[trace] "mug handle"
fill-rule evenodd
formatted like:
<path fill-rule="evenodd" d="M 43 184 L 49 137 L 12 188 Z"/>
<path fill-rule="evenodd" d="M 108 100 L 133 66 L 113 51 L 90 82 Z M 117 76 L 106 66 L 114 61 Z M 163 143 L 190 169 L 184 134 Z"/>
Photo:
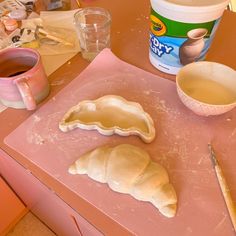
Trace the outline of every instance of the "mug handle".
<path fill-rule="evenodd" d="M 22 98 L 25 105 L 28 110 L 32 110 L 36 109 L 36 102 L 33 96 L 29 86 L 27 82 L 26 83 L 25 78 L 20 78 L 16 80 L 15 79 L 15 83 L 20 93 Z"/>

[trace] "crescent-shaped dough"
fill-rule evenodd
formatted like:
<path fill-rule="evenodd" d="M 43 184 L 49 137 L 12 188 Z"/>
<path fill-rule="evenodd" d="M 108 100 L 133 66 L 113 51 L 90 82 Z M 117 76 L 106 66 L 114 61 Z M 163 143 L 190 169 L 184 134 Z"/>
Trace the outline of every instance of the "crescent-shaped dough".
<path fill-rule="evenodd" d="M 127 144 L 123 144 L 115 147 L 102 146 L 81 156 L 69 169 L 69 173 L 74 174 L 87 174 L 90 178 L 103 183 L 107 183 L 111 189 L 117 192 L 129 194 L 138 200 L 151 202 L 162 214 L 168 217 L 172 217 L 175 215 L 177 206 L 177 197 L 173 186 L 169 182 L 169 178 L 167 172 L 164 167 L 154 162 L 152 162 L 147 152 L 139 147 Z"/>

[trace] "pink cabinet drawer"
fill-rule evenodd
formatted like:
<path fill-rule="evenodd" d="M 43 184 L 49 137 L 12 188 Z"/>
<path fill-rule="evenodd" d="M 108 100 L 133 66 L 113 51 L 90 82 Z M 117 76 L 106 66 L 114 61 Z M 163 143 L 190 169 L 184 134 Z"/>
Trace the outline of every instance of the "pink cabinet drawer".
<path fill-rule="evenodd" d="M 69 206 L 59 197 L 51 190 L 48 188 L 33 175 L 30 171 L 26 169 L 10 157 L 0 150 L 0 173 L 8 182 L 14 190 L 20 197 L 31 211 L 36 215 L 58 235 L 61 236 L 99 236 L 104 235 L 100 232 L 96 228 Z"/>

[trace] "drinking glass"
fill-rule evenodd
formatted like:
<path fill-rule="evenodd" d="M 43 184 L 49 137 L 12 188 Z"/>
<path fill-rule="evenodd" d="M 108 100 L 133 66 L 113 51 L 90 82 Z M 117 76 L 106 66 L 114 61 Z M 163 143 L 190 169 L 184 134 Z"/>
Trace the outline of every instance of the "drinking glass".
<path fill-rule="evenodd" d="M 95 58 L 97 54 L 105 48 L 110 48 L 110 37 L 111 17 L 108 11 L 105 9 L 97 7 L 88 7 L 82 9 L 75 13 L 74 17 L 74 21 L 81 48 L 82 57 L 87 60 L 91 61 Z"/>

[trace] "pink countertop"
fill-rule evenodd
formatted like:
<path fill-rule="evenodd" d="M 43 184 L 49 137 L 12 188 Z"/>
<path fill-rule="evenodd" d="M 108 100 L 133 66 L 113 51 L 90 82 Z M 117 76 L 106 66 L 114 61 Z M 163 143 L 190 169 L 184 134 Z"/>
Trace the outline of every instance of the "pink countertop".
<path fill-rule="evenodd" d="M 55 96 L 26 120 L 5 139 L 5 143 L 59 182 L 113 220 L 117 222 L 132 233 L 140 235 L 156 235 L 157 231 L 162 235 L 173 235 L 176 231 L 183 235 L 204 235 L 234 235 L 233 230 L 217 181 L 210 159 L 207 144 L 211 141 L 216 150 L 232 191 L 233 197 L 236 197 L 236 175 L 234 171 L 232 157 L 236 155 L 236 149 L 231 148 L 236 145 L 236 109 L 222 116 L 202 118 L 189 111 L 179 100 L 176 91 L 174 82 L 168 81 L 130 65 L 116 58 L 109 50 L 105 50 L 75 79 Z M 151 204 L 138 201 L 127 195 L 116 193 L 109 189 L 107 185 L 95 182 L 86 176 L 72 176 L 67 171 L 69 166 L 82 154 L 101 145 L 107 144 L 113 146 L 121 143 L 128 143 L 138 145 L 148 151 L 153 160 L 163 165 L 168 171 L 171 181 L 176 189 L 179 201 L 177 215 L 172 219 L 165 218 Z M 154 141 L 150 144 L 145 144 L 137 137 L 120 137 L 116 135 L 108 137 L 103 136 L 94 131 L 86 131 L 78 129 L 67 133 L 61 132 L 58 127 L 59 122 L 67 110 L 82 100 L 89 99 L 94 99 L 107 94 L 114 94 L 122 96 L 128 100 L 140 103 L 146 112 L 150 114 L 154 121 L 157 135 Z"/>

